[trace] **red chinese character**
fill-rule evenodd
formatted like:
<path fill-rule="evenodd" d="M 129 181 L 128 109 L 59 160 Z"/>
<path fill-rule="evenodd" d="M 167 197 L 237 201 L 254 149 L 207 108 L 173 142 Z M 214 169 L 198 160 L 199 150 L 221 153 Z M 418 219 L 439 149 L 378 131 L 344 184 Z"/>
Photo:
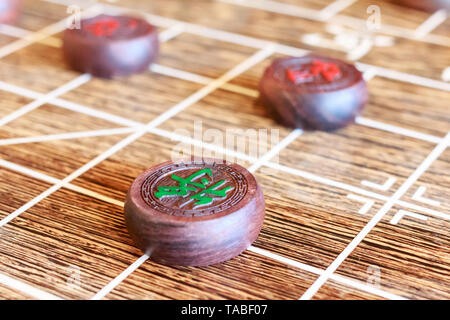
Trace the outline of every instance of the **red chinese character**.
<path fill-rule="evenodd" d="M 296 83 L 300 81 L 300 80 L 304 80 L 311 77 L 313 75 L 307 71 L 297 70 L 287 69 L 287 75 L 290 80 L 294 83 Z"/>
<path fill-rule="evenodd" d="M 130 20 L 128 24 L 128 27 L 132 28 L 136 28 L 138 26 L 138 22 L 135 20 Z"/>
<path fill-rule="evenodd" d="M 88 31 L 92 33 L 97 36 L 111 36 L 115 30 L 119 27 L 119 22 L 113 19 L 103 19 L 105 20 L 100 20 L 86 27 Z"/>
<path fill-rule="evenodd" d="M 325 63 L 319 60 L 314 60 L 310 70 L 311 73 L 316 76 L 320 73 L 326 80 L 330 82 L 334 80 L 336 77 L 340 75 L 340 71 L 338 66 L 336 64 L 330 63 Z"/>
<path fill-rule="evenodd" d="M 318 60 L 313 60 L 312 64 L 309 66 L 309 70 L 297 70 L 287 69 L 287 76 L 292 82 L 296 83 L 304 80 L 314 76 L 322 75 L 327 81 L 331 82 L 340 75 L 340 69 L 336 64 L 332 63 L 326 63 L 322 61 Z"/>

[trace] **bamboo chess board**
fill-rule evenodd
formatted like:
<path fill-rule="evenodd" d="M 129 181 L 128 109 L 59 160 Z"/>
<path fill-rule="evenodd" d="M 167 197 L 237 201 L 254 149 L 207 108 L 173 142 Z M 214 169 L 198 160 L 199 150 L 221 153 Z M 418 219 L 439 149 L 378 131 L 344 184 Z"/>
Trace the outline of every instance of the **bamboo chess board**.
<path fill-rule="evenodd" d="M 450 299 L 450 148 L 450 82 L 450 20 L 443 11 L 431 14 L 400 7 L 391 2 L 368 0 L 260 0 L 184 1 L 180 0 L 120 1 L 42 1 L 28 1 L 19 23 L 0 27 L 0 299 Z M 279 129 L 279 144 L 269 146 L 265 154 L 257 158 L 236 152 L 232 153 L 236 160 L 254 172 L 264 191 L 267 206 L 265 222 L 259 238 L 246 252 L 228 262 L 208 267 L 170 267 L 157 264 L 134 247 L 124 225 L 123 202 L 130 183 L 144 169 L 169 159 L 179 143 L 220 156 L 232 152 L 214 141 L 200 142 L 193 134 L 194 121 L 202 121 L 203 129 Z M 277 124 L 257 102 L 257 85 L 263 70 L 275 56 L 303 55 L 311 51 L 356 62 L 367 78 L 371 98 L 358 123 L 333 133 L 293 131 Z M 124 13 L 134 9 L 159 28 L 162 44 L 160 59 L 147 73 L 108 82 L 71 71 L 61 57 L 61 34 L 73 4 L 94 12 Z M 369 35 L 366 31 L 369 5 L 378 5 L 381 12 L 381 27 Z"/>

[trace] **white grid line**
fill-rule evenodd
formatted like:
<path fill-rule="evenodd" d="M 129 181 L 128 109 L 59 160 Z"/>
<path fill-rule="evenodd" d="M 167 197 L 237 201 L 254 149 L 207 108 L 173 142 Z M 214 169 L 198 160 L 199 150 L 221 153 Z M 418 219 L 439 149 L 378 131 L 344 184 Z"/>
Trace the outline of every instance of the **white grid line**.
<path fill-rule="evenodd" d="M 92 77 L 88 74 L 84 74 L 52 91 L 38 99 L 30 103 L 8 115 L 0 119 L 0 126 L 2 126 L 37 108 L 47 103 L 51 100 L 57 97 L 66 93 L 71 90 L 80 86 L 88 82 Z"/>
<path fill-rule="evenodd" d="M 336 0 L 323 9 L 319 11 L 319 20 L 323 21 L 327 21 L 328 20 L 340 12 L 344 10 L 355 3 L 355 2 L 359 0 Z"/>
<path fill-rule="evenodd" d="M 408 300 L 407 298 L 390 293 L 376 287 L 365 284 L 359 281 L 357 281 L 335 274 L 330 275 L 330 279 L 350 286 L 355 287 L 363 291 L 374 294 L 387 299 L 396 300 Z"/>
<path fill-rule="evenodd" d="M 414 36 L 417 38 L 421 38 L 425 36 L 431 32 L 446 20 L 448 15 L 447 16 L 447 12 L 445 9 L 441 9 L 432 15 L 419 26 L 417 28 L 414 32 Z"/>
<path fill-rule="evenodd" d="M 415 30 L 408 29 L 392 25 L 388 25 L 383 23 L 381 26 L 381 30 L 379 30 L 379 33 L 415 41 L 419 43 L 427 43 L 440 46 L 449 47 L 450 45 L 450 38 L 442 36 L 435 34 L 429 34 L 422 38 L 416 38 L 414 34 Z M 337 15 L 331 19 L 332 23 L 336 24 L 340 24 L 348 26 L 356 30 L 366 28 L 366 21 L 361 19 L 341 15 Z"/>
<path fill-rule="evenodd" d="M 244 154 L 240 153 L 233 150 L 229 150 L 220 146 L 193 139 L 187 136 L 180 135 L 173 132 L 171 132 L 161 129 L 157 128 L 153 128 L 148 130 L 148 132 L 173 140 L 185 143 L 202 148 L 209 150 L 218 152 L 224 155 L 239 158 L 239 159 L 253 163 L 258 159 Z"/>
<path fill-rule="evenodd" d="M 295 129 L 285 138 L 268 152 L 255 162 L 248 168 L 249 171 L 253 173 L 256 171 L 270 160 L 279 153 L 292 142 L 300 136 L 303 132 L 301 129 Z"/>
<path fill-rule="evenodd" d="M 425 207 L 424 207 L 401 200 L 399 200 L 395 203 L 406 208 L 422 212 L 434 217 L 446 220 L 450 220 L 450 215 Z"/>
<path fill-rule="evenodd" d="M 17 172 L 39 180 L 53 184 L 57 184 L 60 180 L 49 176 L 47 175 L 17 164 L 1 159 L 0 160 L 0 166 Z"/>
<path fill-rule="evenodd" d="M 375 77 L 376 77 L 377 73 L 377 69 L 375 68 L 367 68 L 363 73 L 363 77 L 366 82 L 370 81 L 371 80 Z"/>
<path fill-rule="evenodd" d="M 38 99 L 42 99 L 45 95 L 45 94 L 40 93 L 27 89 L 23 88 L 1 81 L 0 82 L 0 90 L 1 90 L 9 92 L 25 97 L 36 100 Z"/>
<path fill-rule="evenodd" d="M 311 286 L 302 296 L 300 299 L 305 300 L 312 298 L 320 288 L 337 269 L 342 263 L 352 252 L 385 215 L 395 204 L 421 176 L 441 154 L 448 146 L 450 142 L 450 133 L 448 133 L 444 140 L 441 141 L 409 177 L 394 194 L 372 218 L 351 242 L 346 247 L 330 265 L 326 270 Z"/>
<path fill-rule="evenodd" d="M 105 112 L 72 102 L 58 98 L 53 100 L 49 101 L 49 103 L 62 108 L 84 114 L 101 119 L 114 123 L 121 125 L 133 127 L 139 126 L 145 124 L 139 122 L 122 117 Z"/>
<path fill-rule="evenodd" d="M 360 290 L 366 292 L 371 293 L 384 298 L 394 300 L 409 300 L 405 298 L 388 292 L 383 290 L 363 283 L 359 281 L 353 280 L 349 278 L 334 274 L 330 275 L 330 279 L 341 283 Z M 301 270 L 316 274 L 320 276 L 325 272 L 324 270 L 311 266 L 305 264 L 279 255 L 263 249 L 251 246 L 247 250 L 266 257 L 282 263 L 288 265 L 292 266 Z"/>
<path fill-rule="evenodd" d="M 0 24 L 0 33 L 11 37 L 18 38 L 22 38 L 29 37 L 32 32 L 32 31 L 25 30 L 21 28 L 11 25 Z M 40 42 L 46 45 L 54 47 L 61 47 L 62 43 L 61 39 L 56 38 L 52 37 L 47 37 L 49 38 L 42 39 Z"/>
<path fill-rule="evenodd" d="M 74 16 L 70 16 L 63 19 L 55 23 L 36 32 L 32 32 L 25 37 L 4 46 L 0 50 L 0 58 L 7 56 L 34 43 L 41 41 L 59 32 L 61 32 L 66 28 L 68 19 Z M 83 12 L 84 15 L 97 13 L 101 7 L 96 5 L 94 5 Z"/>
<path fill-rule="evenodd" d="M 0 159 L 0 166 L 11 170 L 28 176 L 51 184 L 56 184 L 61 182 L 61 180 L 47 175 L 39 172 L 5 160 Z M 77 186 L 70 183 L 64 184 L 64 188 L 83 194 L 102 201 L 116 205 L 123 208 L 124 202 L 120 201 L 85 188 Z"/>
<path fill-rule="evenodd" d="M 160 42 L 166 42 L 176 37 L 182 33 L 183 33 L 185 28 L 183 24 L 176 24 L 167 29 L 162 32 L 159 33 L 158 36 Z"/>
<path fill-rule="evenodd" d="M 360 214 L 365 214 L 371 209 L 375 202 L 375 201 L 370 199 L 359 196 L 352 194 L 348 194 L 347 197 L 348 199 L 356 201 L 363 203 L 363 205 L 358 212 Z"/>
<path fill-rule="evenodd" d="M 139 258 L 132 264 L 115 278 L 90 299 L 93 300 L 101 300 L 132 273 L 137 269 L 146 261 L 150 258 L 149 257 L 148 255 L 144 254 Z"/>
<path fill-rule="evenodd" d="M 317 182 L 323 184 L 335 187 L 339 189 L 345 190 L 382 201 L 388 201 L 389 197 L 382 195 L 353 186 L 330 179 L 326 178 L 304 171 L 285 166 L 275 163 L 267 162 L 265 166 L 288 173 L 305 178 L 305 179 Z M 417 205 L 409 203 L 405 201 L 400 200 L 396 200 L 395 203 L 396 204 L 412 209 L 426 213 L 429 215 L 433 216 L 447 220 L 450 220 L 450 215 L 441 212 Z"/>
<path fill-rule="evenodd" d="M 157 64 L 153 64 L 150 69 L 153 72 L 160 74 L 187 81 L 205 85 L 212 81 L 213 79 L 208 77 L 177 69 Z M 255 98 L 259 96 L 259 91 L 229 83 L 225 83 L 221 88 L 229 91 L 246 95 Z"/>
<path fill-rule="evenodd" d="M 61 298 L 51 294 L 38 289 L 27 284 L 2 274 L 0 274 L 0 283 L 21 292 L 39 300 L 61 300 Z"/>
<path fill-rule="evenodd" d="M 400 127 L 388 124 L 382 122 L 367 118 L 363 117 L 358 117 L 355 119 L 355 123 L 361 125 L 365 126 L 388 132 L 394 133 L 421 140 L 437 144 L 442 140 L 442 138 L 435 136 Z"/>
<path fill-rule="evenodd" d="M 320 11 L 295 5 L 287 4 L 279 2 L 267 0 L 248 0 L 244 1 L 238 0 L 218 0 L 218 1 L 235 5 L 253 8 L 290 16 L 323 22 L 324 18 L 320 15 Z M 383 23 L 379 32 L 385 34 L 423 42 L 430 43 L 442 46 L 450 46 L 450 38 L 442 36 L 429 34 L 425 37 L 417 38 L 415 35 L 415 30 L 412 30 Z M 347 25 L 357 30 L 361 30 L 362 28 L 366 28 L 366 20 L 354 17 L 343 15 L 337 15 L 331 18 L 331 22 L 339 24 Z"/>
<path fill-rule="evenodd" d="M 311 20 L 322 21 L 322 17 L 319 11 L 314 9 L 308 8 L 300 7 L 296 5 L 288 4 L 274 1 L 264 0 L 244 0 L 246 1 L 238 0 L 217 0 L 220 2 L 247 7 L 255 9 L 259 9 L 281 14 L 293 16 L 304 19 Z"/>
<path fill-rule="evenodd" d="M 402 72 L 381 67 L 374 66 L 359 62 L 354 63 L 358 68 L 362 70 L 366 70 L 370 68 L 375 68 L 378 76 L 385 78 L 417 85 L 430 88 L 435 89 L 446 91 L 450 91 L 450 83 L 423 77 Z"/>
<path fill-rule="evenodd" d="M 151 71 L 160 74 L 168 76 L 179 79 L 187 80 L 187 81 L 205 85 L 209 84 L 212 80 L 212 78 L 210 78 L 177 69 L 161 65 L 154 63 L 150 68 Z"/>
<path fill-rule="evenodd" d="M 77 2 L 75 3 L 83 8 L 91 6 L 96 4 L 97 2 L 97 0 L 55 0 L 41 0 L 43 1 L 59 5 L 68 6 L 73 5 L 75 1 Z"/>
<path fill-rule="evenodd" d="M 72 132 L 68 133 L 56 134 L 37 136 L 16 138 L 0 139 L 0 146 L 7 145 L 25 144 L 42 142 L 49 141 L 59 140 L 76 139 L 92 137 L 96 137 L 113 135 L 117 135 L 135 132 L 141 129 L 141 127 L 126 127 L 124 128 L 120 128 L 104 129 L 88 131 L 78 132 Z"/>

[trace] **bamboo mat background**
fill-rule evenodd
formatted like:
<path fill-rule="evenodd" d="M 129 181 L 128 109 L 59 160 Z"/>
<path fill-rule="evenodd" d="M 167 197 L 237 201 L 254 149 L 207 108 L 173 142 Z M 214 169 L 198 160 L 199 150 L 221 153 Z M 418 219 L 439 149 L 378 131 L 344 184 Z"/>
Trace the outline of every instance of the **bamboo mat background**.
<path fill-rule="evenodd" d="M 22 19 L 15 26 L 0 26 L 0 299 L 390 299 L 450 299 L 450 149 L 450 85 L 444 70 L 450 66 L 450 20 L 443 11 L 431 14 L 397 6 L 393 1 L 344 0 L 296 1 L 237 0 L 207 1 L 158 0 L 146 1 L 129 0 L 105 1 L 103 7 L 95 6 L 95 1 L 27 1 Z M 264 191 L 267 205 L 266 218 L 260 237 L 246 252 L 226 263 L 202 268 L 162 266 L 154 263 L 135 248 L 125 229 L 122 204 L 129 184 L 142 170 L 171 158 L 171 152 L 181 141 L 221 157 L 228 152 L 213 144 L 201 145 L 193 136 L 193 123 L 201 119 L 205 129 L 279 129 L 280 142 L 259 159 L 238 153 L 237 161 L 254 172 Z M 345 59 L 353 57 L 367 78 L 371 97 L 364 112 L 354 125 L 333 133 L 292 131 L 277 124 L 257 102 L 257 85 L 264 68 L 276 57 L 305 54 L 310 51 Z M 158 62 L 145 74 L 109 81 L 97 79 L 71 71 L 63 61 L 60 47 L 67 16 L 67 6 L 76 2 L 89 10 L 117 13 L 135 10 L 159 27 L 163 44 Z M 373 47 L 343 47 L 335 36 L 344 34 L 362 40 L 370 4 L 381 8 L 382 28 L 371 36 Z M 184 128 L 185 135 L 173 131 Z"/>

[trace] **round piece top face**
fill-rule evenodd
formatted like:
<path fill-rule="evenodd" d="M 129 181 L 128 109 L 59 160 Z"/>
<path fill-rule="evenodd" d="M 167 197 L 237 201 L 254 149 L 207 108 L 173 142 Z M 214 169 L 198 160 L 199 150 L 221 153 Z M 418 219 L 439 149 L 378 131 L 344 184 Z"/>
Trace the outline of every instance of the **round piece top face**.
<path fill-rule="evenodd" d="M 243 206 L 247 202 L 245 199 L 250 188 L 256 189 L 256 182 L 253 176 L 244 168 L 236 164 L 229 164 L 222 161 L 202 161 L 174 162 L 168 162 L 151 169 L 136 179 L 131 188 L 138 188 L 139 195 L 145 204 L 155 213 L 165 215 L 195 218 L 230 213 Z"/>
<path fill-rule="evenodd" d="M 336 59 L 312 55 L 301 57 L 276 59 L 268 70 L 268 76 L 274 80 L 281 86 L 289 90 L 293 90 L 308 93 L 314 93 L 327 92 L 341 90 L 354 85 L 362 80 L 362 74 L 352 65 L 340 60 Z"/>
<path fill-rule="evenodd" d="M 192 159 L 164 162 L 149 169 L 136 178 L 130 187 L 124 207 L 124 212 L 128 231 L 138 247 L 146 253 L 151 253 L 151 259 L 164 264 L 175 265 L 209 265 L 228 260 L 244 251 L 257 237 L 261 229 L 265 213 L 265 206 L 263 193 L 252 174 L 240 165 L 216 159 Z"/>
<path fill-rule="evenodd" d="M 98 41 L 106 40 L 109 41 L 117 41 L 131 39 L 147 35 L 155 30 L 155 28 L 144 20 L 140 18 L 128 16 L 120 16 L 100 15 L 95 17 L 82 20 L 81 23 L 81 29 L 73 29 L 71 31 L 86 39 Z"/>

